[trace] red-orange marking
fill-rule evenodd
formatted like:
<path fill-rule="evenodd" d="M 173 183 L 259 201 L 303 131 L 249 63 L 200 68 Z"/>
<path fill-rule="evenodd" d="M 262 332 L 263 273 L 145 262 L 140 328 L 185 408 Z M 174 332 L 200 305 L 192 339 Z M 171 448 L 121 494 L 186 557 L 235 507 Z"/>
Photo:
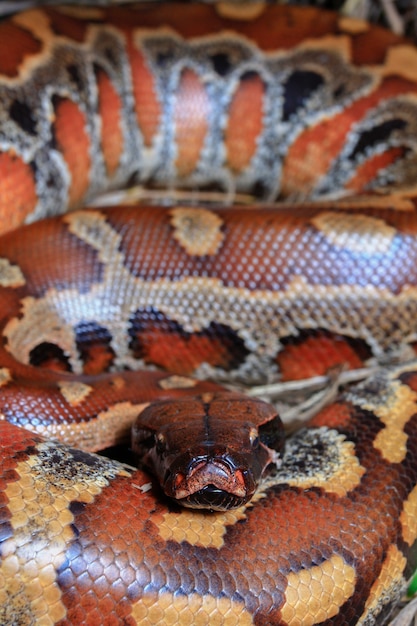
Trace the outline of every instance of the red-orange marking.
<path fill-rule="evenodd" d="M 111 348 L 105 345 L 93 345 L 88 348 L 84 357 L 85 361 L 83 369 L 83 373 L 87 375 L 96 375 L 108 371 L 114 360 L 114 354 Z"/>
<path fill-rule="evenodd" d="M 76 103 L 68 99 L 63 99 L 57 102 L 55 112 L 55 135 L 58 146 L 62 153 L 71 175 L 71 183 L 69 191 L 69 205 L 75 205 L 82 200 L 88 188 L 90 176 L 91 162 L 90 151 L 90 139 L 87 131 L 85 115 Z"/>
<path fill-rule="evenodd" d="M 249 164 L 256 151 L 258 139 L 263 129 L 263 104 L 265 85 L 259 76 L 254 75 L 242 79 L 234 95 L 229 109 L 228 124 L 225 131 L 225 141 L 228 164 L 234 171 L 239 172 L 245 169 Z"/>
<path fill-rule="evenodd" d="M 174 110 L 174 120 L 177 151 L 176 165 L 179 176 L 186 176 L 192 173 L 196 166 L 201 153 L 208 130 L 209 99 L 202 81 L 194 71 L 188 69 L 183 71 L 177 93 Z"/>
<path fill-rule="evenodd" d="M 380 102 L 401 94 L 411 94 L 417 91 L 415 84 L 400 78 L 388 77 L 372 92 L 346 108 L 339 114 L 325 119 L 314 127 L 306 129 L 294 142 L 289 148 L 284 162 L 282 192 L 285 196 L 302 191 L 307 195 L 314 187 L 317 180 L 328 171 L 332 161 L 341 151 L 346 141 L 346 137 L 352 127 Z"/>
<path fill-rule="evenodd" d="M 62 13 L 53 9 L 46 9 L 45 11 L 49 18 L 52 31 L 57 35 L 67 37 L 77 42 L 81 43 L 85 40 L 87 31 L 90 25 L 81 20 L 71 16 L 66 13 Z"/>
<path fill-rule="evenodd" d="M 316 427 L 327 426 L 330 428 L 343 428 L 348 426 L 351 419 L 351 415 L 349 405 L 335 403 L 323 409 L 311 420 L 311 424 Z"/>
<path fill-rule="evenodd" d="M 9 153 L 0 153 L 0 224 L 2 224 L 5 230 L 10 230 L 20 225 L 24 220 L 35 208 L 37 201 L 37 195 L 33 169 L 21 158 L 11 152 Z"/>
<path fill-rule="evenodd" d="M 144 142 L 146 146 L 151 146 L 158 129 L 160 123 L 161 113 L 161 107 L 158 97 L 154 77 L 143 55 L 134 44 L 130 36 L 127 41 L 127 52 L 130 59 L 130 63 L 132 75 L 132 83 L 135 102 L 135 111 L 138 124 L 143 136 Z"/>
<path fill-rule="evenodd" d="M 10 78 L 18 77 L 20 66 L 27 56 L 34 55 L 40 52 L 42 47 L 41 42 L 37 39 L 28 31 L 10 22 L 0 23 L 0 40 L 2 43 L 2 53 L 0 56 L 0 73 Z"/>
<path fill-rule="evenodd" d="M 207 363 L 213 366 L 227 368 L 230 357 L 229 353 L 220 340 L 197 335 L 182 337 L 174 333 L 161 331 L 157 329 L 152 329 L 148 333 L 144 332 L 140 335 L 140 339 L 143 351 L 142 356 L 145 362 L 154 364 L 164 369 L 183 375 L 191 375 L 201 363 Z"/>
<path fill-rule="evenodd" d="M 99 112 L 102 121 L 101 136 L 102 149 L 108 175 L 112 176 L 116 170 L 119 164 L 123 149 L 123 138 L 121 125 L 122 109 L 122 103 L 120 97 L 107 74 L 100 70 L 97 74 L 97 79 L 99 98 Z"/>
<path fill-rule="evenodd" d="M 370 181 L 374 180 L 379 170 L 387 167 L 403 155 L 403 148 L 397 147 L 386 151 L 381 154 L 376 154 L 367 160 L 358 167 L 353 177 L 346 183 L 345 187 L 353 191 L 358 192 L 364 191 L 367 185 Z"/>
<path fill-rule="evenodd" d="M 330 368 L 340 365 L 345 365 L 351 369 L 362 367 L 363 364 L 360 358 L 349 344 L 341 338 L 334 338 L 324 335 L 306 338 L 302 343 L 292 345 L 288 345 L 277 355 L 277 362 L 279 366 L 283 380 L 299 380 L 319 375 L 324 375 L 328 372 Z"/>

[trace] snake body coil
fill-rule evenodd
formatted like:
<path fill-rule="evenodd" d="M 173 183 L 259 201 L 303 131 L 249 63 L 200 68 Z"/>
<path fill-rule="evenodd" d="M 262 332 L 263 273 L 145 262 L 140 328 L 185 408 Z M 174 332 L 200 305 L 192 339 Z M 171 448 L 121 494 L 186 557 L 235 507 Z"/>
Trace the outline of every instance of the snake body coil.
<path fill-rule="evenodd" d="M 417 190 L 417 51 L 412 45 L 377 27 L 313 9 L 184 5 L 168 5 L 112 9 L 48 8 L 29 11 L 0 22 L 0 440 L 0 624 L 142 624 L 371 625 L 385 623 L 417 564 L 417 366 L 413 359 L 417 337 Z M 228 391 L 207 379 L 254 383 L 305 378 L 343 364 L 351 366 L 395 364 L 343 393 L 283 446 L 272 406 Z M 180 205 L 78 209 L 98 193 L 136 182 L 157 186 L 215 190 L 226 204 L 236 191 L 275 204 L 268 206 L 218 208 L 188 200 Z M 166 490 L 180 501 L 230 510 L 213 513 L 189 511 L 166 499 L 149 474 L 92 453 L 125 440 L 136 418 L 136 449 L 146 447 L 149 464 L 165 478 Z M 194 417 L 193 427 L 183 426 L 184 406 Z M 270 474 L 263 472 L 271 460 L 277 465 Z M 178 425 L 174 436 L 167 428 L 168 421 Z"/>

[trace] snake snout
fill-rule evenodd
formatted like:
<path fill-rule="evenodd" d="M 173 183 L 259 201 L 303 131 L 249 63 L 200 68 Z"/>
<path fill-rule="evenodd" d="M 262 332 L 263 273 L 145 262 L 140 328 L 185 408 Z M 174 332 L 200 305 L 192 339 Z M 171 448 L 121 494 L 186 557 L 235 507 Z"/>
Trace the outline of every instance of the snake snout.
<path fill-rule="evenodd" d="M 202 508 L 214 510 L 229 510 L 243 505 L 252 497 L 256 489 L 256 483 L 249 469 L 237 466 L 234 460 L 226 455 L 221 457 L 213 457 L 197 458 L 190 463 L 185 472 L 179 470 L 171 473 L 165 487 L 166 491 L 180 503 L 185 506 L 193 508 Z"/>
<path fill-rule="evenodd" d="M 150 469 L 158 479 L 164 493 L 178 503 L 191 508 L 203 508 L 211 510 L 225 510 L 240 507 L 251 499 L 268 467 L 274 462 L 283 443 L 282 426 L 274 407 L 255 399 L 249 399 L 237 393 L 224 391 L 216 393 L 212 392 L 180 399 L 154 402 L 141 412 L 132 428 L 132 447 L 144 466 Z"/>

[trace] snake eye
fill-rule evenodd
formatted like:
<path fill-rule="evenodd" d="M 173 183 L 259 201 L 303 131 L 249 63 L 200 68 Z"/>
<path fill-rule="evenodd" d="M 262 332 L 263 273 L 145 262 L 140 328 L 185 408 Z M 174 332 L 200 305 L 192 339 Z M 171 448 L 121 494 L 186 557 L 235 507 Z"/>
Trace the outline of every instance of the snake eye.
<path fill-rule="evenodd" d="M 253 448 L 257 448 L 259 444 L 259 439 L 258 432 L 256 428 L 251 428 L 249 432 L 249 439 L 250 443 Z"/>

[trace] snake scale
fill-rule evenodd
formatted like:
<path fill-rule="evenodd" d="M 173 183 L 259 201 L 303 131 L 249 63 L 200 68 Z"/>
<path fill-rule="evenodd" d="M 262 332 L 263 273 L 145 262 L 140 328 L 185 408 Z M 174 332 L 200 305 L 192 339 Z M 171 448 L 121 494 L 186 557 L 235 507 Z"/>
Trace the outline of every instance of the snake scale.
<path fill-rule="evenodd" d="M 127 8 L 38 8 L 0 21 L 0 430 L 0 623 L 4 625 L 270 625 L 291 626 L 381 624 L 387 621 L 417 563 L 417 366 L 413 358 L 417 336 L 417 49 L 381 28 L 315 9 L 264 6 L 146 4 Z M 345 391 L 283 445 L 273 407 L 224 388 L 218 381 L 257 383 L 322 375 L 341 364 L 352 367 L 390 365 Z M 137 469 L 93 453 L 125 440 L 135 422 L 136 447 L 146 447 L 154 468 L 163 460 L 180 497 L 205 491 L 211 509 L 219 492 L 233 494 L 222 511 L 189 510 L 168 499 L 144 466 Z M 135 183 L 166 189 L 190 188 L 188 199 L 176 204 L 80 209 L 99 193 Z M 235 194 L 256 198 L 259 205 L 199 206 L 197 190 L 214 191 L 226 205 Z M 256 451 L 260 486 L 250 491 L 246 459 Z M 192 414 L 197 443 L 191 444 L 184 413 Z M 179 426 L 174 436 L 165 428 L 167 419 Z"/>

